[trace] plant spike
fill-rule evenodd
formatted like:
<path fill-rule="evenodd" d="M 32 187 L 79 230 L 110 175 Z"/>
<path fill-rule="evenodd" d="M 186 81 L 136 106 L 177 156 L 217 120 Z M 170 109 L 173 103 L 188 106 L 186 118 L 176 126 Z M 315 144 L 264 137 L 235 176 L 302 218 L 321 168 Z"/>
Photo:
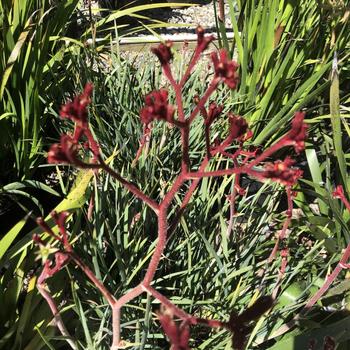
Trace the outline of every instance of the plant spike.
<path fill-rule="evenodd" d="M 173 350 L 190 349 L 188 345 L 190 326 L 199 324 L 214 328 L 224 328 L 236 334 L 240 326 L 237 322 L 243 317 L 238 316 L 234 323 L 199 318 L 186 313 L 175 305 L 151 285 L 165 248 L 169 236 L 175 229 L 201 179 L 205 177 L 237 174 L 231 198 L 231 209 L 237 196 L 245 191 L 239 186 L 240 174 L 247 174 L 262 181 L 269 180 L 280 183 L 287 187 L 287 194 L 291 192 L 291 188 L 302 175 L 301 170 L 293 167 L 294 161 L 289 158 L 271 163 L 264 163 L 270 156 L 283 147 L 292 146 L 299 152 L 304 148 L 304 140 L 306 136 L 306 126 L 303 113 L 297 113 L 292 123 L 292 130 L 271 147 L 260 153 L 244 149 L 245 143 L 252 135 L 244 118 L 228 113 L 229 133 L 223 141 L 217 140 L 211 145 L 211 126 L 222 112 L 222 107 L 210 102 L 208 111 L 205 107 L 221 82 L 234 90 L 239 82 L 237 71 L 238 65 L 233 61 L 229 60 L 226 52 L 221 50 L 219 54 L 212 54 L 214 69 L 213 78 L 202 97 L 198 97 L 193 111 L 186 117 L 183 105 L 183 88 L 192 70 L 209 44 L 213 40 L 213 36 L 205 36 L 203 28 L 197 27 L 198 42 L 194 54 L 182 78 L 177 83 L 172 74 L 170 66 L 172 58 L 171 43 L 160 44 L 157 48 L 152 49 L 160 61 L 163 71 L 175 93 L 175 107 L 168 103 L 168 91 L 164 89 L 151 92 L 145 99 L 145 106 L 140 113 L 140 118 L 148 138 L 152 130 L 152 124 L 157 121 L 169 123 L 178 128 L 181 134 L 182 154 L 182 162 L 181 169 L 172 186 L 159 203 L 107 165 L 102 158 L 98 141 L 94 138 L 89 126 L 87 107 L 91 101 L 90 97 L 93 89 L 92 84 L 87 84 L 83 93 L 61 108 L 61 118 L 68 118 L 75 122 L 75 130 L 73 135 L 61 135 L 61 143 L 52 145 L 48 154 L 48 161 L 52 163 L 67 163 L 80 168 L 97 169 L 103 170 L 120 182 L 124 187 L 153 210 L 158 219 L 158 241 L 143 280 L 134 288 L 123 296 L 117 298 L 103 284 L 73 250 L 65 226 L 66 213 L 52 214 L 60 230 L 60 236 L 55 235 L 49 227 L 42 219 L 37 220 L 40 226 L 62 245 L 61 249 L 54 253 L 55 266 L 49 259 L 45 264 L 38 283 L 38 289 L 50 305 L 53 299 L 45 285 L 47 278 L 51 277 L 60 270 L 69 262 L 75 263 L 87 276 L 106 299 L 112 310 L 113 337 L 111 350 L 123 348 L 125 344 L 121 339 L 121 310 L 124 305 L 145 292 L 159 300 L 165 311 L 158 316 L 164 330 L 172 344 Z M 189 156 L 189 139 L 191 124 L 200 113 L 205 118 L 206 149 L 205 156 L 196 171 L 192 171 Z M 232 161 L 234 167 L 224 170 L 206 171 L 207 164 L 217 155 L 221 155 Z M 175 197 L 188 181 L 190 185 L 172 223 L 169 225 L 168 214 Z M 289 195 L 287 218 L 279 239 L 283 239 L 291 218 L 292 199 Z M 61 333 L 67 336 L 57 309 L 51 307 Z M 134 162 L 140 157 L 145 140 L 142 140 Z M 86 161 L 81 156 L 82 151 L 90 153 L 90 160 Z M 269 301 L 262 309 L 260 315 L 273 306 Z M 174 323 L 173 315 L 182 321 L 179 327 Z M 269 260 L 275 256 L 278 246 L 277 242 Z M 238 341 L 232 344 L 245 344 L 245 336 Z M 234 144 L 236 151 L 232 154 L 230 150 Z M 252 314 L 254 308 L 246 310 Z M 246 327 L 244 321 L 242 321 L 241 327 Z M 41 244 L 37 236 L 36 243 Z M 230 216 L 234 215 L 232 208 Z M 286 268 L 283 264 L 281 271 Z"/>

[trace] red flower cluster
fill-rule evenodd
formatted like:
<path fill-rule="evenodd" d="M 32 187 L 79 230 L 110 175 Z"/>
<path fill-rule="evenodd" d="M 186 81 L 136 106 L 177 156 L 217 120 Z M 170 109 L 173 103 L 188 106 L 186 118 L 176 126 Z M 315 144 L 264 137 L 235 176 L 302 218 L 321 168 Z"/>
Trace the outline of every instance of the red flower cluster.
<path fill-rule="evenodd" d="M 162 90 L 152 92 L 145 97 L 145 102 L 146 106 L 140 110 L 140 114 L 141 122 L 146 125 L 150 123 L 155 119 L 160 120 L 164 120 L 172 123 L 175 110 L 173 106 L 169 105 L 168 100 L 168 92 L 164 89 L 160 89 Z"/>
<path fill-rule="evenodd" d="M 237 140 L 240 141 L 242 140 L 243 136 L 247 133 L 248 129 L 248 125 L 245 119 L 239 116 L 238 116 L 231 113 L 228 114 L 229 118 L 229 133 L 225 140 L 222 143 L 220 147 L 225 148 L 231 145 L 233 141 Z"/>
<path fill-rule="evenodd" d="M 301 169 L 295 168 L 290 168 L 296 162 L 292 159 L 288 157 L 284 161 L 279 160 L 273 163 L 267 164 L 264 171 L 262 175 L 263 178 L 270 179 L 274 181 L 279 182 L 284 185 L 288 185 L 290 186 L 294 185 L 301 176 L 302 176 L 303 172 Z"/>
<path fill-rule="evenodd" d="M 70 136 L 63 133 L 60 138 L 60 143 L 53 144 L 50 149 L 47 156 L 48 163 L 58 163 L 73 164 L 76 162 L 78 154 L 78 145 L 76 141 Z"/>
<path fill-rule="evenodd" d="M 289 133 L 288 134 L 288 138 L 293 141 L 295 142 L 294 147 L 296 152 L 299 153 L 305 148 L 305 138 L 306 140 L 308 126 L 304 123 L 304 119 L 305 115 L 303 112 L 296 112 L 294 118 L 292 122 L 292 127 Z"/>
<path fill-rule="evenodd" d="M 93 86 L 91 83 L 87 83 L 84 89 L 83 93 L 75 97 L 73 101 L 63 105 L 60 112 L 60 116 L 63 118 L 68 118 L 75 122 L 79 124 L 86 124 L 88 118 L 87 107 L 91 100 L 91 95 L 93 90 Z"/>
<path fill-rule="evenodd" d="M 213 63 L 216 76 L 221 77 L 224 82 L 230 89 L 235 89 L 238 83 L 239 79 L 237 71 L 238 67 L 237 63 L 233 61 L 228 59 L 227 51 L 223 49 L 219 51 L 219 55 L 215 52 L 212 53 L 211 56 Z"/>
<path fill-rule="evenodd" d="M 55 260 L 55 264 L 50 260 L 45 261 L 43 270 L 39 278 L 37 284 L 41 284 L 45 283 L 46 280 L 54 275 L 59 271 L 68 263 L 69 259 L 67 255 L 61 252 L 56 252 L 54 255 Z"/>
<path fill-rule="evenodd" d="M 162 66 L 163 65 L 168 64 L 173 57 L 171 50 L 171 48 L 173 44 L 171 41 L 168 41 L 164 44 L 162 43 L 157 46 L 159 47 L 153 47 L 151 50 L 158 58 Z"/>
<path fill-rule="evenodd" d="M 248 125 L 245 119 L 239 116 L 231 114 L 230 112 L 229 117 L 229 125 L 230 123 L 229 132 L 229 136 L 228 136 L 232 141 L 231 142 L 235 140 L 240 140 L 248 130 Z"/>
<path fill-rule="evenodd" d="M 214 40 L 214 36 L 213 35 L 209 35 L 205 36 L 205 32 L 203 28 L 204 27 L 198 26 L 196 30 L 197 36 L 197 50 L 201 52 L 202 52 L 207 49 L 210 43 Z"/>
<path fill-rule="evenodd" d="M 210 126 L 214 121 L 221 113 L 223 109 L 223 106 L 218 106 L 215 102 L 211 102 L 209 106 L 208 112 L 206 113 L 205 122 L 206 125 Z"/>
<path fill-rule="evenodd" d="M 87 107 L 91 101 L 91 95 L 93 90 L 93 86 L 91 83 L 87 83 L 82 94 L 76 96 L 72 102 L 69 102 L 62 107 L 60 113 L 60 117 L 70 119 L 75 122 L 75 130 L 73 136 L 63 134 L 60 139 L 60 143 L 54 144 L 51 147 L 48 153 L 48 163 L 59 163 L 74 164 L 80 167 L 84 167 L 87 165 L 78 158 L 79 142 L 84 135 L 87 139 L 86 148 L 90 149 L 94 155 L 95 159 L 96 159 L 99 153 L 99 148 L 98 144 L 94 139 L 89 127 Z"/>
<path fill-rule="evenodd" d="M 341 198 L 339 199 L 345 198 L 344 190 L 342 185 L 338 185 L 334 191 L 332 192 L 332 196 L 335 198 Z"/>

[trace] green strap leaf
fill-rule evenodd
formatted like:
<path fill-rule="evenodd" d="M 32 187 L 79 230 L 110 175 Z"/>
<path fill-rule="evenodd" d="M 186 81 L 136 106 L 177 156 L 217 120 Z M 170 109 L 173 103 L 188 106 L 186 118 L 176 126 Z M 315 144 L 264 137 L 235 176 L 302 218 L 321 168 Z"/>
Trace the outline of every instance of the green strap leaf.
<path fill-rule="evenodd" d="M 21 230 L 25 224 L 27 220 L 28 216 L 24 218 L 15 225 L 14 226 L 0 241 L 0 260 L 6 252 Z"/>
<path fill-rule="evenodd" d="M 339 83 L 338 64 L 336 52 L 335 52 L 333 60 L 332 71 L 331 76 L 330 99 L 330 104 L 331 122 L 333 133 L 333 143 L 335 151 L 336 156 L 338 161 L 338 165 L 341 176 L 343 183 L 347 190 L 349 190 L 347 183 L 347 171 L 346 162 L 343 150 L 342 143 L 342 139 L 341 120 L 340 116 L 339 87 Z"/>
<path fill-rule="evenodd" d="M 24 31 L 20 34 L 19 38 L 14 47 L 7 62 L 6 68 L 3 74 L 0 87 L 0 100 L 3 96 L 4 90 L 11 73 L 13 67 L 21 51 L 22 47 L 26 40 L 30 30 L 30 21 L 28 21 Z"/>

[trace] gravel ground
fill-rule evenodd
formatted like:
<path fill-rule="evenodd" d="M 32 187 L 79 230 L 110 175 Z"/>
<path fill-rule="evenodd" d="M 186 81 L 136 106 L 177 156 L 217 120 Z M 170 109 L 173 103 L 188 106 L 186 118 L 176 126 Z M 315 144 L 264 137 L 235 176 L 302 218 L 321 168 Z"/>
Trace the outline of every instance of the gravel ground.
<path fill-rule="evenodd" d="M 160 30 L 161 33 L 167 33 L 194 32 L 196 26 L 199 24 L 206 28 L 207 32 L 215 32 L 216 25 L 215 18 L 214 5 L 212 1 L 208 4 L 181 8 L 174 8 L 156 9 L 149 12 L 150 17 L 152 17 L 170 24 L 171 25 L 165 29 Z M 228 30 L 232 30 L 231 22 L 229 18 L 229 6 L 227 0 L 225 3 L 225 10 L 226 16 L 225 21 L 225 25 Z M 188 26 L 180 28 L 174 27 L 171 26 L 172 23 L 177 24 L 187 24 Z"/>
<path fill-rule="evenodd" d="M 193 34 L 195 33 L 195 29 L 199 24 L 203 26 L 207 33 L 216 33 L 216 26 L 214 4 L 212 0 L 208 0 L 203 4 L 189 7 L 165 8 L 150 10 L 145 15 L 156 20 L 169 23 L 168 27 L 155 30 L 162 35 L 167 34 L 174 35 L 178 34 L 182 35 L 188 33 Z M 145 61 L 150 62 L 156 61 L 154 55 L 150 54 L 150 47 L 156 44 L 148 44 L 137 47 L 134 45 L 121 46 L 121 54 L 123 58 L 133 62 L 136 67 L 143 65 Z M 228 2 L 231 1 L 237 2 L 234 0 L 225 0 L 225 14 L 226 12 L 225 25 L 228 32 L 232 32 L 232 28 L 229 13 L 229 6 Z M 192 54 L 191 50 L 182 51 L 181 45 L 176 45 L 178 46 L 175 50 L 182 53 L 181 56 L 187 60 Z M 145 31 L 137 34 L 137 36 L 149 36 L 150 32 L 145 30 Z M 93 1 L 92 3 L 93 7 L 98 8 L 99 6 L 98 1 Z M 184 24 L 187 26 L 181 27 L 175 27 L 170 24 Z M 204 64 L 208 65 L 208 57 L 203 55 Z M 107 66 L 109 65 L 109 60 L 108 59 Z"/>
<path fill-rule="evenodd" d="M 156 9 L 147 11 L 146 15 L 154 20 L 169 23 L 168 27 L 155 30 L 160 34 L 190 33 L 194 33 L 196 26 L 200 24 L 205 28 L 207 32 L 216 32 L 216 26 L 214 6 L 214 1 L 203 1 L 203 4 L 189 7 L 167 8 Z M 225 25 L 228 31 L 232 31 L 232 28 L 229 13 L 229 6 L 228 1 L 236 1 L 234 0 L 225 0 Z M 92 1 L 92 8 L 99 8 L 99 1 Z M 83 8 L 87 16 L 87 1 L 85 1 Z M 137 34 L 141 36 L 151 34 L 147 31 Z M 184 27 L 179 27 L 173 26 L 170 24 L 185 25 Z M 215 6 L 218 7 L 217 1 Z M 190 4 L 191 0 L 188 1 Z"/>

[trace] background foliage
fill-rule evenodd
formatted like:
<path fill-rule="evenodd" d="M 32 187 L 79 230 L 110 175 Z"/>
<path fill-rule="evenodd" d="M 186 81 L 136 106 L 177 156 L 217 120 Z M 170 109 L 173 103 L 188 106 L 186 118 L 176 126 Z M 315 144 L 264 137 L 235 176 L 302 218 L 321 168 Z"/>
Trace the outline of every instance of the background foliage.
<path fill-rule="evenodd" d="M 0 349 L 65 349 L 67 345 L 54 328 L 50 311 L 35 289 L 35 282 L 40 266 L 31 243 L 31 234 L 36 231 L 32 218 L 55 208 L 72 210 L 69 229 L 77 251 L 116 295 L 120 295 L 137 283 L 155 246 L 155 217 L 108 176 L 74 171 L 67 167 L 45 167 L 46 147 L 68 127 L 62 125 L 57 114 L 60 104 L 82 88 L 86 81 L 94 81 L 95 93 L 90 114 L 96 135 L 102 141 L 103 151 L 112 164 L 155 198 L 161 197 L 179 165 L 179 135 L 165 126 L 157 126 L 146 157 L 142 157 L 136 167 L 132 166 L 141 132 L 138 113 L 147 92 L 164 85 L 158 64 L 141 65 L 124 58 L 118 49 L 111 51 L 108 44 L 123 27 L 114 20 L 130 14 L 141 15 L 135 7 L 106 13 L 103 18 L 93 18 L 92 27 L 87 16 L 82 16 L 79 1 L 54 2 L 41 0 L 5 1 L 0 2 L 1 85 L 0 114 L 1 151 L 0 200 L 3 213 L 8 201 L 15 199 L 25 209 L 18 213 L 12 206 L 0 221 L 16 220 L 4 230 L 0 240 Z M 276 339 L 272 337 L 273 332 L 287 322 L 322 283 L 349 240 L 349 215 L 338 201 L 331 198 L 330 194 L 335 184 L 343 183 L 349 191 L 348 163 L 349 155 L 349 44 L 349 6 L 343 1 L 333 2 L 310 0 L 296 1 L 241 0 L 236 3 L 229 1 L 235 39 L 233 43 L 226 41 L 224 28 L 218 27 L 221 45 L 229 48 L 240 64 L 241 83 L 236 94 L 219 91 L 214 99 L 224 104 L 226 109 L 245 116 L 254 130 L 253 145 L 269 145 L 285 133 L 294 111 L 306 109 L 310 133 L 306 150 L 299 160 L 305 172 L 294 204 L 303 214 L 293 218 L 288 242 L 290 249 L 289 265 L 278 302 L 272 312 L 258 321 L 247 348 L 252 349 L 271 336 L 260 348 L 283 349 L 300 349 L 312 338 L 317 338 L 321 349 L 324 335 L 332 335 L 338 343 L 338 349 L 348 349 L 350 332 L 336 332 L 349 327 L 349 283 L 347 277 L 338 282 L 294 331 Z M 243 310 L 261 294 L 268 294 L 273 289 L 280 261 L 265 267 L 265 260 L 274 245 L 273 237 L 283 221 L 285 208 L 282 188 L 243 179 L 249 190 L 237 203 L 234 231 L 227 232 L 229 204 L 225 199 L 232 186 L 232 177 L 219 182 L 209 178 L 202 181 L 178 230 L 172 236 L 154 283 L 176 303 L 198 315 L 227 319 L 230 309 Z M 61 303 L 63 319 L 82 348 L 107 350 L 110 340 L 110 312 L 103 299 L 78 270 L 68 266 L 49 286 Z M 137 349 L 163 349 L 168 347 L 154 314 L 159 306 L 146 297 L 141 297 L 123 312 L 123 336 Z M 198 328 L 192 335 L 194 349 L 230 349 L 230 336 L 224 331 L 208 334 L 206 329 Z M 204 90 L 203 79 L 209 72 L 205 63 L 194 72 L 184 92 L 187 112 L 193 105 L 193 97 Z M 192 160 L 199 158 L 204 147 L 201 122 L 191 136 Z M 87 218 L 87 204 L 92 196 L 95 202 L 93 220 Z M 184 58 L 178 53 L 174 61 L 179 72 L 183 69 Z M 105 40 L 88 46 L 85 40 L 105 36 Z M 87 25 L 78 28 L 82 36 L 76 37 L 78 19 Z M 217 134 L 225 133 L 224 120 L 218 127 Z M 224 167 L 223 161 L 219 160 L 212 168 Z M 266 267 L 264 280 L 259 276 Z M 35 212 L 23 218 L 31 209 Z"/>

